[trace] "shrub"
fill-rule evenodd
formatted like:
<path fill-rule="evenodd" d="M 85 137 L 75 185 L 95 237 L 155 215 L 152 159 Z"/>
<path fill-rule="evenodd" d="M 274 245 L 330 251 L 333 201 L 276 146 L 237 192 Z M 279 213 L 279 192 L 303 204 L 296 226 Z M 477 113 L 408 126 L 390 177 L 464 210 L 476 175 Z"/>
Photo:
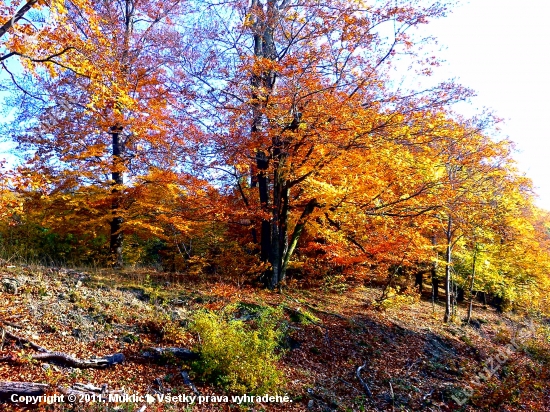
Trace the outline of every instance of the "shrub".
<path fill-rule="evenodd" d="M 391 287 L 388 287 L 385 298 L 375 303 L 375 307 L 379 308 L 381 310 L 398 309 L 405 306 L 411 305 L 418 302 L 420 298 L 419 294 L 413 289 L 405 288 L 402 292 L 400 286 L 396 286 L 395 289 Z"/>
<path fill-rule="evenodd" d="M 231 305 L 218 313 L 210 311 L 201 311 L 196 314 L 191 325 L 191 330 L 200 336 L 200 345 L 197 349 L 201 355 L 200 360 L 194 362 L 192 367 L 201 377 L 214 383 L 232 392 L 255 394 L 274 394 L 281 388 L 283 381 L 283 374 L 277 367 L 279 342 L 284 332 L 282 325 L 282 309 L 265 308 L 253 322 L 247 323 L 241 320 L 236 320 L 232 318 L 235 307 Z"/>

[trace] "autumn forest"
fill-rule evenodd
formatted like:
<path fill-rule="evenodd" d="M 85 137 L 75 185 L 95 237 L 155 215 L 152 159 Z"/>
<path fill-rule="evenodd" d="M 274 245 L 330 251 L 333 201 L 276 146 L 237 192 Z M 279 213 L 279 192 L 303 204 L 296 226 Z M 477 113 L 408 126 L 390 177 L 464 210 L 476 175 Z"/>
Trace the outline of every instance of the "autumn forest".
<path fill-rule="evenodd" d="M 69 273 L 94 273 L 85 287 L 97 286 L 100 273 L 120 285 L 130 280 L 156 304 L 170 302 L 187 287 L 189 296 L 207 290 L 217 298 L 203 298 L 181 329 L 161 330 L 158 343 L 148 319 L 116 320 L 143 327 L 124 342 L 142 349 L 149 338 L 161 352 L 163 339 L 177 349 L 200 344 L 168 365 L 180 369 L 180 362 L 194 362 L 182 380 L 191 395 L 213 385 L 230 393 L 281 393 L 282 382 L 310 381 L 267 370 L 282 359 L 292 371 L 293 341 L 314 342 L 306 333 L 321 333 L 315 349 L 329 344 L 333 327 L 363 328 L 365 334 L 390 333 L 360 317 L 367 311 L 400 319 L 427 315 L 436 328 L 458 328 L 462 346 L 475 346 L 463 329 L 512 317 L 537 319 L 544 331 L 550 287 L 550 214 L 536 206 L 532 182 L 515 167 L 513 144 L 499 133 L 500 119 L 488 111 L 468 118 L 455 110 L 457 103 L 468 102 L 475 92 L 452 81 L 436 84 L 429 77 L 440 63 L 431 38 L 420 38 L 417 29 L 450 12 L 450 3 L 394 0 L 185 0 L 14 0 L 0 2 L 0 139 L 11 146 L 18 160 L 0 159 L 0 252 L 7 308 L 25 294 L 23 284 L 33 285 L 36 271 L 61 283 Z M 357 361 L 341 390 L 361 392 L 364 403 L 314 389 L 301 402 L 296 396 L 304 388 L 286 386 L 296 401 L 309 410 L 438 410 L 424 391 L 407 401 L 397 395 L 407 391 L 389 377 L 390 402 L 373 395 L 388 378 L 379 377 L 367 362 Z M 510 410 L 524 398 L 508 393 L 488 397 L 486 387 L 467 397 L 464 391 L 442 395 L 439 410 Z M 25 371 L 29 363 L 1 351 L 10 345 L 52 354 L 9 326 L 20 323 L 9 310 L 0 308 L 0 366 Z M 266 373 L 253 377 L 221 367 L 220 353 L 231 353 L 250 352 L 248 368 Z M 548 375 L 548 354 L 541 365 L 517 374 L 541 383 Z M 89 298 L 71 286 L 67 300 L 89 311 Z M 410 73 L 429 86 L 417 87 L 398 80 L 398 71 Z M 530 410 L 545 410 L 549 397 L 543 386 L 540 402 Z M 408 375 L 416 368 L 409 356 L 403 360 Z M 296 410 L 282 403 L 260 410 Z M 370 351 L 376 343 L 351 337 Z M 289 334 L 298 316 L 298 327 L 301 338 Z M 224 340 L 251 346 L 219 347 Z M 121 368 L 111 359 L 100 367 Z M 0 393 L 24 393 L 1 386 Z M 360 315 L 345 314 L 355 304 Z M 35 378 L 31 380 L 54 385 L 50 379 Z M 30 303 L 39 289 L 27 291 Z M 160 296 L 174 286 L 174 296 Z M 73 393 L 90 393 L 91 389 L 73 389 Z"/>

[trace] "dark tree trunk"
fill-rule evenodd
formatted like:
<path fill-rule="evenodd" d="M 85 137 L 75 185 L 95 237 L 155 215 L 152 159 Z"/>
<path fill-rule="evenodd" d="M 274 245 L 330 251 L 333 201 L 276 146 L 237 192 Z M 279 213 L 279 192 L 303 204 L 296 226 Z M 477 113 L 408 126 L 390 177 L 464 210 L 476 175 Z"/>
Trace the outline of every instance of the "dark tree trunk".
<path fill-rule="evenodd" d="M 462 287 L 457 287 L 457 294 L 456 301 L 460 303 L 465 301 L 465 289 Z"/>
<path fill-rule="evenodd" d="M 260 204 L 261 204 L 263 211 L 267 213 L 269 210 L 269 194 L 267 170 L 269 165 L 268 160 L 264 152 L 258 151 L 256 154 L 256 166 L 258 170 L 257 178 L 256 179 L 258 184 Z M 271 247 L 271 227 L 269 219 L 263 219 L 261 223 L 260 240 L 260 255 L 262 262 L 269 262 L 269 259 Z M 256 125 L 253 125 L 253 132 L 257 131 Z"/>
<path fill-rule="evenodd" d="M 421 296 L 423 292 L 423 276 L 424 272 L 420 271 L 421 272 L 417 272 L 415 276 L 415 287 L 418 287 L 419 293 Z"/>
<path fill-rule="evenodd" d="M 284 279 L 289 261 L 297 245 L 298 241 L 305 226 L 306 221 L 313 212 L 315 208 L 320 206 L 316 199 L 311 199 L 308 203 L 304 209 L 300 218 L 295 227 L 291 237 L 287 252 L 285 254 L 282 269 L 281 277 Z"/>
<path fill-rule="evenodd" d="M 452 219 L 449 215 L 447 225 L 446 237 L 447 245 L 446 243 L 445 264 L 445 309 L 444 322 L 446 323 L 450 321 L 451 315 L 452 298 L 451 293 L 451 273 L 452 251 L 451 238 L 452 240 Z"/>
<path fill-rule="evenodd" d="M 109 129 L 112 137 L 112 161 L 113 165 L 112 178 L 113 183 L 112 192 L 112 211 L 113 217 L 110 223 L 111 228 L 110 235 L 110 250 L 113 267 L 118 269 L 123 267 L 123 247 L 124 235 L 122 229 L 123 222 L 122 213 L 122 193 L 124 181 L 123 172 L 123 158 L 125 150 L 123 139 L 121 135 L 124 126 L 116 124 Z M 120 62 L 123 69 L 123 73 L 128 74 L 130 63 L 128 58 L 130 45 L 130 39 L 133 29 L 135 6 L 133 0 L 125 0 L 125 8 L 123 12 L 124 32 L 124 48 L 123 48 Z"/>
<path fill-rule="evenodd" d="M 473 310 L 473 303 L 474 299 L 477 294 L 478 293 L 473 291 L 474 287 L 476 271 L 476 266 L 477 254 L 478 250 L 477 245 L 474 249 L 472 265 L 472 273 L 470 281 L 469 290 L 469 304 L 466 322 L 469 323 L 471 319 Z"/>
<path fill-rule="evenodd" d="M 256 154 L 257 180 L 260 201 L 263 211 L 270 215 L 270 219 L 263 219 L 261 223 L 260 246 L 260 257 L 263 262 L 271 264 L 269 268 L 263 276 L 265 285 L 272 289 L 280 282 L 283 257 L 286 242 L 286 216 L 283 212 L 284 197 L 283 192 L 285 188 L 278 169 L 285 156 L 282 145 L 277 136 L 273 140 L 272 153 L 266 153 L 262 150 L 258 150 Z M 276 60 L 276 53 L 273 35 L 274 31 L 275 17 L 277 13 L 276 7 L 273 1 L 268 1 L 265 6 L 266 10 L 262 10 L 264 6 L 257 0 L 252 0 L 250 12 L 255 18 L 253 39 L 255 57 Z M 263 109 L 275 83 L 275 73 L 271 70 L 267 70 L 261 73 L 255 73 L 251 75 L 252 96 L 255 101 L 252 105 L 253 117 L 251 128 L 251 135 L 262 133 Z M 270 162 L 273 170 L 272 188 L 269 183 L 269 170 Z"/>
<path fill-rule="evenodd" d="M 276 288 L 284 279 L 287 266 L 307 219 L 317 204 L 315 199 L 311 200 L 306 207 L 289 243 L 289 235 L 288 231 L 290 186 L 287 175 L 288 149 L 290 142 L 284 135 L 285 131 L 297 131 L 302 116 L 297 110 L 293 110 L 294 120 L 278 134 L 273 133 L 270 149 L 258 148 L 256 155 L 256 167 L 258 172 L 252 183 L 258 187 L 260 202 L 263 210 L 270 218 L 264 218 L 261 223 L 260 244 L 260 257 L 263 262 L 268 263 L 270 267 L 263 276 L 264 284 L 271 289 Z M 254 19 L 253 28 L 254 57 L 277 61 L 277 53 L 275 45 L 274 34 L 280 11 L 276 1 L 272 0 L 265 1 L 251 0 L 250 13 Z M 269 119 L 265 119 L 264 110 L 275 85 L 277 75 L 274 70 L 267 68 L 263 72 L 251 73 L 252 102 L 252 112 L 251 135 L 258 135 L 265 131 L 261 128 L 274 127 Z"/>
<path fill-rule="evenodd" d="M 483 291 L 479 292 L 480 291 L 476 292 L 477 298 L 478 296 L 478 301 L 484 305 L 487 305 L 487 293 Z"/>
<path fill-rule="evenodd" d="M 122 156 L 124 152 L 124 146 L 120 135 L 122 131 L 122 127 L 111 127 L 112 143 L 113 168 L 112 175 L 113 186 L 111 191 L 112 195 L 112 203 L 111 205 L 113 217 L 110 223 L 110 250 L 113 268 L 121 268 L 123 265 L 123 244 L 124 236 L 122 230 L 123 219 L 121 216 L 121 190 L 124 182 L 123 173 L 121 169 Z"/>
<path fill-rule="evenodd" d="M 432 300 L 433 302 L 437 302 L 439 299 L 439 280 L 435 275 L 433 270 L 432 272 Z"/>

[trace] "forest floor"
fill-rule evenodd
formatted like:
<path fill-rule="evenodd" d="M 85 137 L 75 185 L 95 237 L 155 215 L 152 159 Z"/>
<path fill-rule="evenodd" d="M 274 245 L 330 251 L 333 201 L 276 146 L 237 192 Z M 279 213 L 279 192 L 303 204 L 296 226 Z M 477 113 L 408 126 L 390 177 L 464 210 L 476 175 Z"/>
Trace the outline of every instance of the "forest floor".
<path fill-rule="evenodd" d="M 176 347 L 195 348 L 201 343 L 186 328 L 193 314 L 200 309 L 218 310 L 233 302 L 251 305 L 284 306 L 288 324 L 285 349 L 281 351 L 280 369 L 284 371 L 288 402 L 259 402 L 238 405 L 234 402 L 172 403 L 145 403 L 136 398 L 122 403 L 39 404 L 37 410 L 126 411 L 200 411 L 204 410 L 287 411 L 550 411 L 550 389 L 546 386 L 550 375 L 549 324 L 546 319 L 511 313 L 499 314 L 492 308 L 476 303 L 472 322 L 466 326 L 461 320 L 465 315 L 466 307 L 459 306 L 457 320 L 446 325 L 442 321 L 444 308 L 441 303 L 432 304 L 428 297 L 419 298 L 394 296 L 380 305 L 375 302 L 381 294 L 381 288 L 362 286 L 347 288 L 343 285 L 312 288 L 288 288 L 279 293 L 215 280 L 195 280 L 140 270 L 123 273 L 18 266 L 0 268 L 0 360 L 0 381 L 38 382 L 55 386 L 82 383 L 124 390 L 126 394 L 168 393 L 194 395 L 191 385 L 185 383 L 180 372 L 187 367 L 184 361 L 157 363 L 143 357 L 143 351 L 150 347 Z M 81 369 L 46 363 L 31 359 L 34 349 L 1 336 L 4 330 L 48 349 L 84 359 L 121 352 L 125 355 L 125 362 L 104 369 Z M 201 381 L 190 372 L 190 378 L 201 395 L 228 395 L 222 389 Z M 25 405 L 8 401 L 0 404 L 0 410 L 23 410 Z"/>

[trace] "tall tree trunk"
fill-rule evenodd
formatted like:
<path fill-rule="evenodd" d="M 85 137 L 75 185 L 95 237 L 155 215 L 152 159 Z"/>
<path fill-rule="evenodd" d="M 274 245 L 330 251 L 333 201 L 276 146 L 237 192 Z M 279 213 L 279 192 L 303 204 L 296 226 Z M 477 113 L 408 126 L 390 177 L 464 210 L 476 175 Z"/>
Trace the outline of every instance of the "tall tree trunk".
<path fill-rule="evenodd" d="M 288 249 L 284 256 L 284 259 L 282 267 L 282 278 L 284 279 L 288 265 L 290 259 L 293 254 L 296 247 L 299 239 L 304 228 L 308 218 L 313 212 L 315 208 L 320 206 L 316 199 L 313 199 L 308 202 L 299 220 L 296 225 L 292 234 Z"/>
<path fill-rule="evenodd" d="M 124 149 L 120 134 L 123 128 L 117 127 L 111 127 L 112 143 L 113 168 L 112 175 L 113 186 L 111 191 L 112 197 L 112 201 L 111 205 L 113 217 L 110 223 L 110 251 L 113 268 L 121 268 L 123 265 L 123 240 L 124 236 L 122 230 L 123 219 L 121 216 L 121 195 L 120 190 L 124 182 L 123 173 L 119 170 Z"/>
<path fill-rule="evenodd" d="M 275 178 L 273 196 L 273 201 L 271 221 L 271 247 L 269 259 L 271 266 L 271 278 L 269 286 L 270 289 L 274 289 L 279 284 L 280 278 L 279 280 L 282 265 L 280 237 L 281 235 L 280 231 L 281 219 L 280 211 L 281 203 L 281 193 L 280 182 L 277 181 L 277 171 L 275 171 Z"/>
<path fill-rule="evenodd" d="M 269 164 L 267 157 L 264 152 L 258 151 L 256 154 L 256 164 L 258 171 L 257 178 L 260 203 L 263 211 L 268 213 L 269 209 L 269 197 L 268 178 L 267 171 Z M 263 219 L 261 223 L 260 240 L 260 254 L 262 262 L 268 262 L 271 248 L 271 228 L 269 219 Z M 253 124 L 253 131 L 256 131 L 256 126 Z"/>
<path fill-rule="evenodd" d="M 285 264 L 286 258 L 289 252 L 288 227 L 289 211 L 289 200 L 290 190 L 286 185 L 282 187 L 281 196 L 282 196 L 281 203 L 279 238 L 279 246 L 280 254 L 279 261 L 280 267 L 277 279 L 279 284 L 284 280 L 286 273 L 286 268 Z"/>
<path fill-rule="evenodd" d="M 464 302 L 465 298 L 465 291 L 464 287 L 460 286 L 457 286 L 456 289 L 456 302 L 460 303 Z"/>
<path fill-rule="evenodd" d="M 432 269 L 432 300 L 435 304 L 439 299 L 439 279 L 438 279 L 434 269 Z"/>
<path fill-rule="evenodd" d="M 264 283 L 270 288 L 276 287 L 280 280 L 284 243 L 281 239 L 287 232 L 280 227 L 286 227 L 285 217 L 281 216 L 283 199 L 282 190 L 284 186 L 277 171 L 282 155 L 280 147 L 276 148 L 276 142 L 274 137 L 272 153 L 266 153 L 261 149 L 256 152 L 257 181 L 259 192 L 260 203 L 264 212 L 269 213 L 269 219 L 264 218 L 261 223 L 260 242 L 260 258 L 265 263 L 269 263 L 270 267 L 263 276 Z M 255 20 L 253 28 L 254 57 L 275 60 L 276 56 L 273 34 L 276 11 L 276 6 L 274 0 L 268 0 L 265 6 L 256 0 L 251 1 L 250 12 Z M 262 126 L 263 110 L 275 83 L 275 75 L 272 70 L 266 70 L 260 73 L 252 73 L 251 78 L 252 95 L 254 102 L 252 106 L 252 114 L 251 134 L 254 135 L 262 132 Z M 270 162 L 273 169 L 272 196 L 270 196 L 269 171 Z"/>
<path fill-rule="evenodd" d="M 311 200 L 306 207 L 299 222 L 294 230 L 290 244 L 288 237 L 289 203 L 290 189 L 286 174 L 286 165 L 288 154 L 288 141 L 284 139 L 283 134 L 285 130 L 295 131 L 298 127 L 301 114 L 295 111 L 293 122 L 284 129 L 279 135 L 275 134 L 272 138 L 269 154 L 260 148 L 256 153 L 256 165 L 258 172 L 256 179 L 259 192 L 260 203 L 264 212 L 268 215 L 269 219 L 264 218 L 261 224 L 260 249 L 260 257 L 263 262 L 268 263 L 270 267 L 263 277 L 264 282 L 269 289 L 274 289 L 284 280 L 289 260 L 295 249 L 299 237 L 303 230 L 305 222 L 317 204 L 315 199 Z M 277 57 L 274 36 L 276 24 L 280 11 L 275 0 L 266 0 L 263 4 L 258 0 L 251 0 L 250 13 L 254 18 L 253 29 L 253 35 L 254 57 L 275 61 Z M 267 123 L 270 128 L 271 122 L 264 120 L 264 110 L 275 85 L 276 81 L 276 72 L 267 67 L 264 71 L 251 73 L 252 101 L 252 112 L 251 135 L 262 133 L 262 127 Z"/>
<path fill-rule="evenodd" d="M 420 296 L 422 296 L 423 290 L 423 276 L 424 272 L 422 271 L 420 271 L 416 273 L 415 278 L 415 287 L 418 286 L 418 288 Z"/>
<path fill-rule="evenodd" d="M 439 299 L 439 279 L 437 276 L 437 267 L 438 253 L 435 249 L 436 245 L 436 238 L 435 233 L 432 237 L 432 245 L 435 251 L 435 258 L 432 264 L 431 271 L 432 294 L 432 305 L 435 309 L 435 304 Z"/>
<path fill-rule="evenodd" d="M 474 249 L 472 267 L 472 273 L 469 288 L 469 304 L 467 318 L 465 322 L 470 323 L 471 318 L 473 309 L 473 301 L 477 293 L 474 294 L 474 286 L 476 271 L 477 248 L 477 244 Z"/>
<path fill-rule="evenodd" d="M 112 209 L 113 217 L 110 223 L 111 228 L 110 235 L 110 250 L 113 267 L 118 268 L 122 268 L 123 264 L 123 247 L 124 235 L 122 231 L 123 219 L 121 215 L 122 201 L 122 190 L 124 182 L 122 169 L 125 144 L 121 135 L 123 127 L 116 123 L 110 129 L 112 140 L 112 161 L 113 165 L 112 178 L 113 183 L 112 194 Z M 135 10 L 134 0 L 125 0 L 125 7 L 123 11 L 124 37 L 124 41 L 121 59 L 122 72 L 127 75 L 130 68 L 129 58 L 130 40 L 133 30 L 133 21 Z"/>
<path fill-rule="evenodd" d="M 449 322 L 451 315 L 451 300 L 452 296 L 451 289 L 451 273 L 452 251 L 452 219 L 449 215 L 447 224 L 446 239 L 447 242 L 446 247 L 445 259 L 446 264 L 445 269 L 445 290 L 446 296 L 444 321 L 445 323 Z"/>

